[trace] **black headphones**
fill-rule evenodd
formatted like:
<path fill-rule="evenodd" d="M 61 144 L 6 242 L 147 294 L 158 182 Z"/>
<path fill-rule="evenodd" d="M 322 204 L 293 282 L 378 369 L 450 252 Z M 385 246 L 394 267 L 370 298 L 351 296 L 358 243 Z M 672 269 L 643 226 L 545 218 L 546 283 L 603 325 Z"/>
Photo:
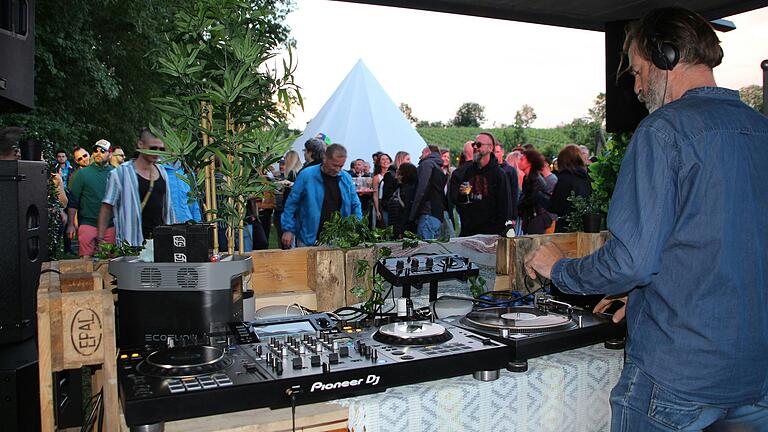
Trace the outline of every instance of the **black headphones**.
<path fill-rule="evenodd" d="M 653 50 L 651 53 L 651 58 L 653 63 L 659 70 L 672 71 L 679 61 L 679 51 L 677 47 L 670 42 L 664 42 L 659 39 L 660 34 L 656 34 L 651 38 L 651 42 L 653 45 Z"/>

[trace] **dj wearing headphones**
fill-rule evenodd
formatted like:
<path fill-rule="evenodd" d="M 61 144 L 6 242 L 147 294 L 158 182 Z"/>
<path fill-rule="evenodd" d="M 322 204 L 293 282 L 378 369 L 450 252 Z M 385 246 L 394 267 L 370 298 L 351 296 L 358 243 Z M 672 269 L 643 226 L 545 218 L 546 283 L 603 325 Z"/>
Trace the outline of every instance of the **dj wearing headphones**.
<path fill-rule="evenodd" d="M 545 244 L 526 259 L 526 272 L 546 276 L 563 292 L 578 294 L 605 294 L 610 296 L 595 308 L 598 313 L 617 298 L 627 299 L 626 312 L 628 337 L 625 367 L 611 395 L 612 431 L 690 431 L 711 430 L 768 431 L 768 201 L 768 178 L 763 171 L 768 161 L 768 119 L 741 102 L 737 91 L 717 87 L 712 71 L 724 57 L 718 39 L 709 23 L 697 13 L 678 8 L 657 9 L 628 27 L 624 47 L 635 82 L 634 91 L 651 113 L 637 127 L 623 160 L 608 215 L 608 228 L 613 238 L 592 255 L 579 259 L 566 259 L 554 243 Z M 624 310 L 613 315 L 616 322 L 624 315 Z"/>

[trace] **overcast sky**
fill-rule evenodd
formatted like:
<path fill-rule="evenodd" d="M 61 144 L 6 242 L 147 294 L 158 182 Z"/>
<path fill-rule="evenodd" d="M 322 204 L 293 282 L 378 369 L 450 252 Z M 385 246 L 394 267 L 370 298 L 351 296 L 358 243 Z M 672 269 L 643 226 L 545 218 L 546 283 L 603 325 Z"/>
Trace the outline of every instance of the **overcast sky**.
<path fill-rule="evenodd" d="M 513 122 L 515 113 L 524 103 L 533 106 L 538 117 L 533 127 L 553 127 L 586 114 L 597 94 L 604 91 L 604 36 L 602 32 L 578 30 L 500 20 L 324 0 L 296 0 L 296 10 L 288 15 L 287 23 L 297 44 L 298 69 L 295 76 L 305 102 L 305 111 L 296 113 L 292 126 L 301 129 L 315 115 L 357 61 L 361 58 L 395 103 L 408 102 L 417 118 L 432 121 L 449 121 L 463 102 L 477 102 L 485 107 L 487 126 Z M 723 64 L 714 70 L 718 85 L 735 89 L 752 84 L 763 84 L 760 62 L 768 57 L 768 7 L 730 18 L 738 28 L 728 33 L 718 33 L 725 55 Z"/>

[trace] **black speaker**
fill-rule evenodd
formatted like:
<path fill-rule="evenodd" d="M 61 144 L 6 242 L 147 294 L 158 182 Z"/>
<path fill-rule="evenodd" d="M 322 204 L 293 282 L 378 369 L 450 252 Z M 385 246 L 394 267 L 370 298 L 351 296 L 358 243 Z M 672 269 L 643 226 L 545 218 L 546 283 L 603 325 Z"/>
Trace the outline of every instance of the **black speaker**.
<path fill-rule="evenodd" d="M 47 261 L 47 182 L 48 172 L 47 165 L 41 161 L 0 161 L 0 196 L 2 200 L 0 207 L 0 282 L 0 344 L 17 342 L 34 336 L 36 319 L 36 294 L 42 261 Z"/>
<path fill-rule="evenodd" d="M 617 78 L 617 71 L 621 63 L 622 69 L 628 66 L 628 59 L 625 58 L 622 64 L 623 55 L 622 50 L 625 37 L 625 26 L 629 21 L 608 22 L 605 29 L 606 81 L 606 131 L 614 133 L 633 132 L 641 120 L 648 115 L 648 111 L 639 101 L 634 92 L 634 78 L 627 72 Z"/>
<path fill-rule="evenodd" d="M 0 345 L 0 429 L 9 432 L 31 432 L 40 430 L 40 412 L 38 366 L 35 339 L 29 339 L 17 345 Z"/>
<path fill-rule="evenodd" d="M 0 60 L 0 104 L 0 112 L 13 112 L 26 111 L 34 107 L 34 23 L 35 5 L 34 0 L 0 0 Z"/>

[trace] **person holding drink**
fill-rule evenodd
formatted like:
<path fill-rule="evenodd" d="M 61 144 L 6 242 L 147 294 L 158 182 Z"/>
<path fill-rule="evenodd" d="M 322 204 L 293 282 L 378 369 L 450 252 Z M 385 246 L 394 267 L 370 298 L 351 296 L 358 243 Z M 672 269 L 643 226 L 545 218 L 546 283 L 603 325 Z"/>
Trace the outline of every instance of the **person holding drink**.
<path fill-rule="evenodd" d="M 501 234 L 505 229 L 505 222 L 512 219 L 509 202 L 509 187 L 507 178 L 493 154 L 494 146 L 498 143 L 493 135 L 487 132 L 482 132 L 476 136 L 473 146 L 473 162 L 465 164 L 456 169 L 451 176 L 448 193 L 449 199 L 457 208 L 461 222 L 461 237 L 479 234 Z"/>

